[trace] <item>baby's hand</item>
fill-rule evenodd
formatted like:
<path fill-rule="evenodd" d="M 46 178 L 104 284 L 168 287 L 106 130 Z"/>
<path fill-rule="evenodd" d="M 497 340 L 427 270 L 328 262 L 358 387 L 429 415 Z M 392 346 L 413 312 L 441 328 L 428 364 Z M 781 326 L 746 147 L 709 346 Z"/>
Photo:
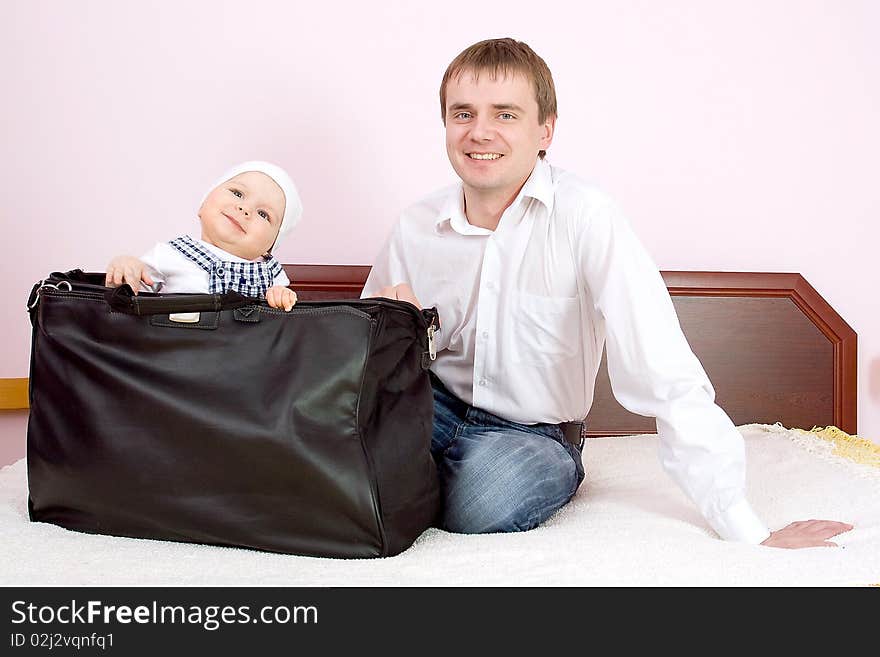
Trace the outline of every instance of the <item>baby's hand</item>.
<path fill-rule="evenodd" d="M 270 307 L 275 308 L 284 308 L 285 311 L 291 311 L 297 300 L 297 294 L 291 289 L 284 286 L 277 285 L 271 287 L 267 290 L 266 299 Z"/>
<path fill-rule="evenodd" d="M 136 295 L 139 291 L 141 280 L 149 286 L 152 286 L 154 282 L 146 270 L 147 268 L 146 264 L 138 258 L 131 256 L 117 256 L 108 264 L 105 280 L 105 286 L 110 287 L 118 287 L 125 283 L 129 284 Z"/>

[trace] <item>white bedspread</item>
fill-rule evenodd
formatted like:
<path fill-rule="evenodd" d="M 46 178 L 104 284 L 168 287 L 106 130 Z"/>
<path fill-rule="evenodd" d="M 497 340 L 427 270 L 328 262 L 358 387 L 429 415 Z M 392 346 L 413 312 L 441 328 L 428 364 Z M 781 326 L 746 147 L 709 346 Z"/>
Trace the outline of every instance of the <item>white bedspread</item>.
<path fill-rule="evenodd" d="M 857 458 L 834 456 L 835 443 L 781 426 L 752 424 L 739 427 L 747 445 L 749 501 L 773 530 L 791 521 L 821 518 L 851 522 L 856 528 L 836 539 L 841 547 L 783 550 L 719 541 L 695 509 L 660 468 L 656 453 L 656 435 L 588 440 L 585 452 L 587 478 L 574 500 L 540 528 L 519 534 L 458 535 L 431 528 L 403 554 L 388 559 L 340 560 L 273 554 L 241 549 L 83 534 L 27 520 L 25 459 L 0 470 L 0 585 L 29 585 L 490 586 L 880 586 L 880 472 L 875 453 Z"/>

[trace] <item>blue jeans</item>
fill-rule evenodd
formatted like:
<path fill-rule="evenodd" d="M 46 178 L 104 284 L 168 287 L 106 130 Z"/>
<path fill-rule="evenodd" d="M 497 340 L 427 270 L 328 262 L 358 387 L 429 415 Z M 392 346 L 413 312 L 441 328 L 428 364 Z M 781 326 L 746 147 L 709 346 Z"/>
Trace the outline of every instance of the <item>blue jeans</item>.
<path fill-rule="evenodd" d="M 566 440 L 559 426 L 547 424 L 525 425 L 509 421 L 469 405 L 454 396 L 432 375 L 434 391 L 434 422 L 431 451 L 438 468 L 443 504 L 439 526 L 451 532 L 470 533 L 525 531 L 538 526 L 572 498 L 584 476 L 580 449 Z"/>

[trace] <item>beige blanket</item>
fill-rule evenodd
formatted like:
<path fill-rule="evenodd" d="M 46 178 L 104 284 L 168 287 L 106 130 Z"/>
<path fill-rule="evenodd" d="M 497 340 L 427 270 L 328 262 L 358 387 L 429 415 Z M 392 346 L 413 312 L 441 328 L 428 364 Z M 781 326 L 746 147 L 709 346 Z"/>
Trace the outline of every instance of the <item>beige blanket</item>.
<path fill-rule="evenodd" d="M 587 479 L 572 502 L 537 530 L 516 534 L 458 535 L 431 528 L 403 554 L 388 559 L 340 560 L 272 554 L 241 549 L 82 534 L 48 524 L 28 522 L 26 507 L 26 470 L 24 458 L 0 471 L 0 584 L 14 585 L 503 586 L 880 586 L 880 447 L 831 429 L 821 435 L 772 425 L 742 425 L 748 456 L 748 498 L 772 530 L 795 520 L 822 518 L 851 522 L 856 528 L 836 539 L 841 547 L 785 550 L 720 541 L 657 463 L 656 435 L 588 440 L 585 452 Z"/>

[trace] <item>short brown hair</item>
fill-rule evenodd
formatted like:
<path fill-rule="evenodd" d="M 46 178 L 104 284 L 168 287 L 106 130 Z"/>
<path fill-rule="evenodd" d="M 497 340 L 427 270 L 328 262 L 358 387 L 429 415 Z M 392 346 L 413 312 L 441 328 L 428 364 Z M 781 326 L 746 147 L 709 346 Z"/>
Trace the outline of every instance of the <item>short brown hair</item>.
<path fill-rule="evenodd" d="M 492 79 L 510 74 L 521 73 L 532 81 L 539 112 L 538 119 L 539 124 L 544 123 L 548 117 L 557 117 L 557 105 L 554 82 L 548 66 L 526 43 L 509 38 L 483 40 L 470 46 L 460 53 L 449 65 L 443 77 L 440 88 L 441 117 L 445 126 L 446 112 L 446 88 L 450 79 L 459 77 L 466 71 L 473 72 L 476 77 L 482 71 L 489 72 Z M 539 155 L 542 159 L 547 153 L 542 150 Z"/>

